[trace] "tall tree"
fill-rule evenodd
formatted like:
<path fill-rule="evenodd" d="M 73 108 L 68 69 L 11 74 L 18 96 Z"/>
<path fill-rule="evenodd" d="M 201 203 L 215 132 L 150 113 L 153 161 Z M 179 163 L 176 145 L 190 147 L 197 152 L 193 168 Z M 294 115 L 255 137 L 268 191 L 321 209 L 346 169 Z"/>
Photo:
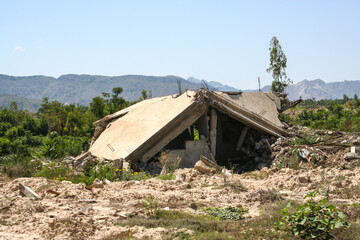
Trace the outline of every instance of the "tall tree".
<path fill-rule="evenodd" d="M 101 118 L 105 116 L 104 111 L 106 104 L 104 103 L 104 99 L 98 96 L 96 97 L 94 97 L 90 103 L 90 110 L 97 118 Z"/>
<path fill-rule="evenodd" d="M 287 58 L 282 49 L 278 39 L 277 39 L 275 35 L 271 40 L 269 49 L 270 53 L 270 65 L 268 69 L 265 70 L 270 73 L 272 73 L 271 74 L 273 78 L 272 86 L 272 90 L 276 92 L 283 92 L 286 87 L 293 82 L 287 77 L 286 72 L 287 62 Z"/>

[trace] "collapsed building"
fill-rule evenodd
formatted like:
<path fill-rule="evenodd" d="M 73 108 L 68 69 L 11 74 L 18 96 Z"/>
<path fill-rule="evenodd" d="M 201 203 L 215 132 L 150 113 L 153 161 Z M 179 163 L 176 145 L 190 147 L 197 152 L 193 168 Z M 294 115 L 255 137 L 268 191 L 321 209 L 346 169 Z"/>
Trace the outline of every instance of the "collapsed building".
<path fill-rule="evenodd" d="M 271 92 L 221 92 L 205 90 L 187 91 L 180 95 L 172 95 L 144 100 L 127 108 L 105 117 L 94 123 L 97 124 L 89 152 L 92 156 L 110 160 L 118 160 L 130 162 L 134 169 L 144 169 L 149 168 L 157 162 L 159 154 L 163 152 L 177 156 L 181 159 L 179 168 L 193 167 L 201 155 L 214 160 L 220 165 L 233 168 L 237 172 L 259 168 L 269 163 L 270 159 L 270 145 L 279 137 L 288 135 L 278 117 L 281 106 L 280 98 Z"/>

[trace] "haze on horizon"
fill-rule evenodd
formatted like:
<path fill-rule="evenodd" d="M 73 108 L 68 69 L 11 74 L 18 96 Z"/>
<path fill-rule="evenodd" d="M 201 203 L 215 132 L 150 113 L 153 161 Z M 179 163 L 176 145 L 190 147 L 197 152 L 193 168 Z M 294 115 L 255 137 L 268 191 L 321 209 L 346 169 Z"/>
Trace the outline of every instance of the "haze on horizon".
<path fill-rule="evenodd" d="M 168 75 L 176 75 L 184 78 L 193 77 L 210 81 L 216 81 L 242 89 L 257 89 L 257 78 L 261 77 L 262 86 L 270 84 L 272 80 L 266 69 L 269 64 L 269 41 L 276 35 L 288 60 L 287 74 L 295 83 L 305 79 L 314 79 L 319 78 L 327 82 L 349 80 L 360 80 L 360 33 L 359 29 L 360 17 L 360 2 L 355 0 L 343 1 L 328 0 L 280 1 L 167 1 L 163 0 L 145 1 L 94 1 L 76 0 L 52 1 L 0 0 L 0 74 L 20 76 L 39 75 L 58 76 L 69 73 L 114 76 L 133 74 L 161 76 Z"/>

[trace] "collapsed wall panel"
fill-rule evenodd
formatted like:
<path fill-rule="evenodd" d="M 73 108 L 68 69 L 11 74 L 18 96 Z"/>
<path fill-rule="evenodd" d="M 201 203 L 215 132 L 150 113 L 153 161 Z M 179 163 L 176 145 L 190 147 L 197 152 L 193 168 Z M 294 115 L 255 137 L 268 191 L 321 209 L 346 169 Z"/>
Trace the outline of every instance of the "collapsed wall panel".
<path fill-rule="evenodd" d="M 148 153 L 152 148 L 160 150 L 162 145 L 165 145 L 178 135 L 202 115 L 204 110 L 202 105 L 194 100 L 194 92 L 187 92 L 177 97 L 173 96 L 169 96 L 145 100 L 126 109 L 127 114 L 109 123 L 106 128 L 92 145 L 88 151 L 93 155 L 102 158 L 113 160 L 122 158 L 128 160 L 138 160 L 145 152 L 149 157 L 152 153 Z M 115 116 L 120 114 L 112 114 Z"/>

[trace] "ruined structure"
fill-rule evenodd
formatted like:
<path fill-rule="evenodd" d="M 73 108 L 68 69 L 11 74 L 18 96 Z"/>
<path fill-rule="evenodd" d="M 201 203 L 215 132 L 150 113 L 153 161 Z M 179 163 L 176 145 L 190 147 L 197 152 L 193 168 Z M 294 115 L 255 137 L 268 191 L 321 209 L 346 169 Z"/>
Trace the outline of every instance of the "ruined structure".
<path fill-rule="evenodd" d="M 197 92 L 189 91 L 179 95 L 161 97 L 145 100 L 113 114 L 107 116 L 96 122 L 97 125 L 89 152 L 93 156 L 111 160 L 122 159 L 129 162 L 133 165 L 144 167 L 148 164 L 157 160 L 158 154 L 162 151 L 166 151 L 181 158 L 180 167 L 193 167 L 201 154 L 211 159 L 216 159 L 218 164 L 226 166 L 237 166 L 239 171 L 251 166 L 255 167 L 260 164 L 265 164 L 270 158 L 270 145 L 278 137 L 288 135 L 277 116 L 281 106 L 279 98 L 271 92 L 220 92 L 204 90 L 198 90 Z"/>

